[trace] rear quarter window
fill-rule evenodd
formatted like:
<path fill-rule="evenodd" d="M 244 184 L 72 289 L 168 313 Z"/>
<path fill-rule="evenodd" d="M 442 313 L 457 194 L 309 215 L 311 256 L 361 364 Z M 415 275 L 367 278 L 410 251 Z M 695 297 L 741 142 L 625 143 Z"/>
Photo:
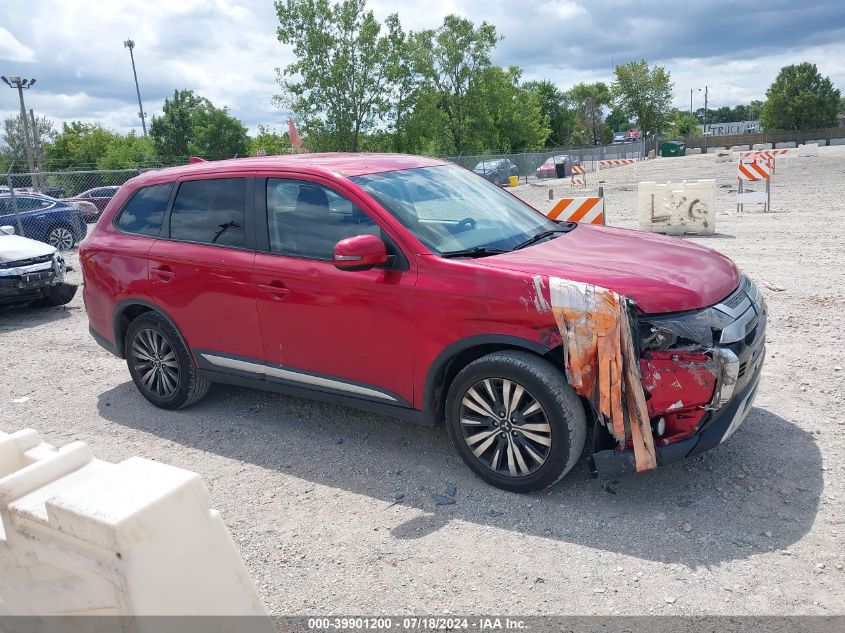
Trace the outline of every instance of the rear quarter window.
<path fill-rule="evenodd" d="M 169 201 L 173 185 L 171 182 L 166 184 L 144 187 L 136 191 L 122 210 L 116 222 L 116 226 L 123 232 L 152 236 L 159 236 L 163 218 Z"/>

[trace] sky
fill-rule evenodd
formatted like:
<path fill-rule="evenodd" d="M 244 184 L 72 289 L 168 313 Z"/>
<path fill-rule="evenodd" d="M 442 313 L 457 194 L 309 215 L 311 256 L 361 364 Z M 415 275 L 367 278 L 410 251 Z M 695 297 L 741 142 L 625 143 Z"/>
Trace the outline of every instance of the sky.
<path fill-rule="evenodd" d="M 810 61 L 845 94 L 845 0 L 765 0 L 761 2 L 630 0 L 370 0 L 368 5 L 380 20 L 396 11 L 406 31 L 436 28 L 449 13 L 493 24 L 503 38 L 492 55 L 494 64 L 521 66 L 524 80 L 549 79 L 565 90 L 580 81 L 613 81 L 613 65 L 641 59 L 667 67 L 674 83 L 675 106 L 689 109 L 692 88 L 695 108 L 702 107 L 706 85 L 712 109 L 762 99 L 781 66 Z M 291 49 L 276 40 L 277 15 L 272 0 L 29 0 L 0 0 L 0 75 L 38 79 L 25 96 L 27 107 L 59 123 L 74 120 L 98 122 L 115 131 L 141 130 L 129 52 L 122 43 L 132 38 L 141 93 L 148 120 L 160 112 L 165 98 L 178 89 L 191 89 L 220 106 L 225 106 L 253 132 L 260 123 L 281 130 L 288 115 L 273 104 L 273 96 L 279 92 L 275 73 L 293 60 Z M 0 115 L 4 118 L 19 113 L 18 94 L 0 83 Z"/>

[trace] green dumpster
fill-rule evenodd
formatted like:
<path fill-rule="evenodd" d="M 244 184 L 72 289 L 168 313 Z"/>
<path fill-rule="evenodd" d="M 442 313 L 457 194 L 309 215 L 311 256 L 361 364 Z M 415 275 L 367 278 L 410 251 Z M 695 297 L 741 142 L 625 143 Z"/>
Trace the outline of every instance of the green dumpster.
<path fill-rule="evenodd" d="M 668 141 L 661 144 L 661 155 L 664 157 L 669 157 L 684 156 L 686 150 L 684 141 Z"/>

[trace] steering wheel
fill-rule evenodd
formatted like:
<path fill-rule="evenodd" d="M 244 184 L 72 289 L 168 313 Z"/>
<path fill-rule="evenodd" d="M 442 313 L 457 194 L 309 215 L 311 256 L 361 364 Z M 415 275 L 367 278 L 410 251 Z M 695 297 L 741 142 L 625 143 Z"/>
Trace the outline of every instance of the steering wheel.
<path fill-rule="evenodd" d="M 456 233 L 458 233 L 473 229 L 476 226 L 477 222 L 474 218 L 468 217 L 459 221 L 456 226 Z"/>

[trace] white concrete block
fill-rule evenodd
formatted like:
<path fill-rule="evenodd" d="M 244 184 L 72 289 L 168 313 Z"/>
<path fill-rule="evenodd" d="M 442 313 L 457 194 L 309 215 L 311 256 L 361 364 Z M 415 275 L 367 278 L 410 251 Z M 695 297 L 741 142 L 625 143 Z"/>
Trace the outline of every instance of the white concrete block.
<path fill-rule="evenodd" d="M 94 458 L 86 444 L 76 442 L 57 450 L 41 441 L 33 430 L 27 430 L 0 437 L 0 585 L 0 613 L 11 615 L 193 615 L 266 615 L 261 599 L 219 514 L 208 507 L 208 491 L 198 474 L 135 456 L 116 465 Z"/>
<path fill-rule="evenodd" d="M 836 139 L 830 139 L 829 143 L 831 146 L 836 145 L 845 145 L 845 138 L 838 138 Z"/>
<path fill-rule="evenodd" d="M 819 148 L 818 144 L 815 143 L 811 144 L 807 144 L 799 145 L 796 151 L 797 156 L 807 157 L 812 156 L 818 156 Z"/>
<path fill-rule="evenodd" d="M 815 144 L 820 147 L 823 147 L 827 145 L 827 139 L 816 139 L 814 140 L 809 140 L 805 143 L 808 145 Z"/>
<path fill-rule="evenodd" d="M 702 153 L 702 148 L 687 148 L 686 151 L 686 155 L 697 155 Z"/>
<path fill-rule="evenodd" d="M 750 145 L 735 145 L 730 147 L 730 151 L 746 151 L 750 149 Z"/>
<path fill-rule="evenodd" d="M 715 180 L 687 181 L 671 183 L 640 182 L 638 188 L 638 216 L 640 228 L 648 231 L 662 233 L 669 235 L 681 235 L 689 233 L 701 235 L 710 235 L 715 233 L 715 195 L 716 191 Z"/>
<path fill-rule="evenodd" d="M 776 149 L 794 148 L 796 147 L 796 143 L 792 141 L 787 141 L 789 142 L 784 142 L 776 143 L 775 146 Z"/>
<path fill-rule="evenodd" d="M 753 145 L 751 149 L 756 150 L 772 149 L 772 143 L 758 143 Z"/>

